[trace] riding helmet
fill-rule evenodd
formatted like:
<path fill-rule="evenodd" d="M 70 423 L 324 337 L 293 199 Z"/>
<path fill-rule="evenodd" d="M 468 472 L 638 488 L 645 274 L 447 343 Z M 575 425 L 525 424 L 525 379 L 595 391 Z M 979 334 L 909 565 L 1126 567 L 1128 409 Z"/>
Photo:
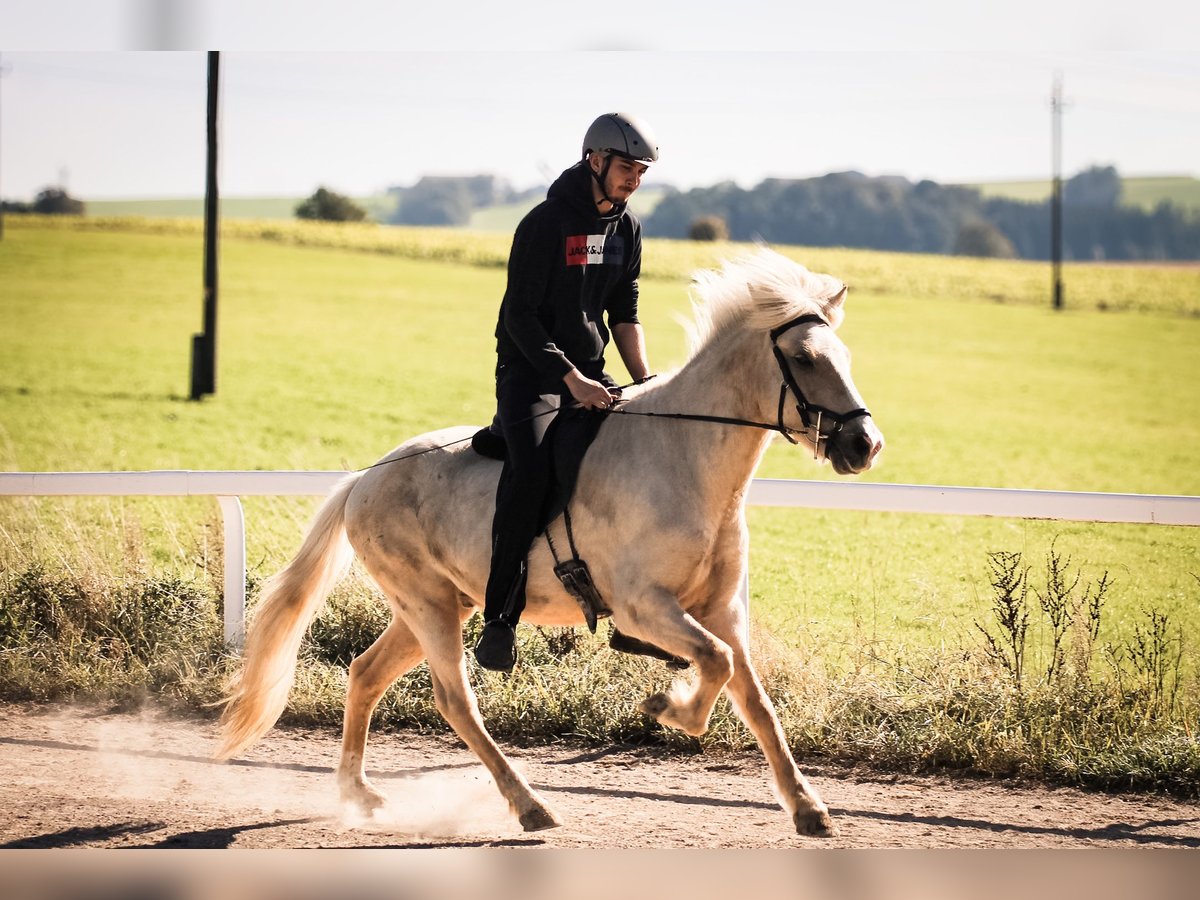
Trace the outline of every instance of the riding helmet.
<path fill-rule="evenodd" d="M 644 121 L 626 113 L 615 112 L 605 114 L 596 119 L 587 130 L 583 143 L 583 158 L 593 151 L 610 152 L 625 158 L 645 164 L 657 162 L 659 157 L 657 139 Z"/>

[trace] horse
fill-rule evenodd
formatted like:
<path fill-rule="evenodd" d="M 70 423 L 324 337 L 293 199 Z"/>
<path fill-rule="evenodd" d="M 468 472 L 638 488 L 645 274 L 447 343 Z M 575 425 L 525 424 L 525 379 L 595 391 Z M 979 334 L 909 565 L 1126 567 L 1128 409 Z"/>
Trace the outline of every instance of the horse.
<path fill-rule="evenodd" d="M 644 700 L 640 709 L 660 723 L 698 737 L 705 732 L 716 700 L 723 689 L 765 753 L 781 803 L 800 835 L 834 834 L 828 808 L 798 768 L 750 658 L 747 609 L 737 595 L 749 562 L 745 499 L 754 470 L 777 431 L 844 475 L 862 472 L 874 463 L 885 442 L 850 377 L 850 353 L 836 334 L 848 289 L 838 278 L 818 274 L 765 246 L 693 276 L 691 354 L 683 367 L 628 390 L 582 459 L 569 509 L 572 532 L 617 630 L 689 663 L 692 677 Z M 482 604 L 489 569 L 490 527 L 501 463 L 474 453 L 466 443 L 473 429 L 461 426 L 420 435 L 394 449 L 376 465 L 344 477 L 319 508 L 295 558 L 265 583 L 246 640 L 243 661 L 226 694 L 217 758 L 228 759 L 269 731 L 285 707 L 303 634 L 355 556 L 389 601 L 392 617 L 384 632 L 350 665 L 338 781 L 342 801 L 368 816 L 387 801 L 366 777 L 364 760 L 371 714 L 388 686 L 423 659 L 428 661 L 436 709 L 479 758 L 525 831 L 560 826 L 560 819 L 509 762 L 486 729 L 468 678 L 462 625 Z M 554 573 L 547 541 L 537 540 L 529 552 L 525 622 L 556 627 L 583 624 L 585 614 Z M 565 530 L 561 515 L 546 527 L 561 546 Z"/>

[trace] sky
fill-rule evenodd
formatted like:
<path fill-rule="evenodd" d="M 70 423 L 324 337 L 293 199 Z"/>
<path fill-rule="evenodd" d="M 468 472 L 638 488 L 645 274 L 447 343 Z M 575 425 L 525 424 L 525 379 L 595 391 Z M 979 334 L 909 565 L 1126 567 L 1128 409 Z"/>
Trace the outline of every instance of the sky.
<path fill-rule="evenodd" d="M 201 195 L 204 187 L 205 47 L 222 47 L 221 184 L 224 196 L 304 196 L 320 185 L 358 197 L 414 182 L 423 175 L 496 174 L 520 189 L 543 183 L 578 157 L 583 133 L 596 114 L 630 111 L 652 125 L 663 154 L 645 184 L 670 184 L 683 189 L 731 180 L 747 188 L 767 177 L 798 178 L 851 169 L 947 183 L 1048 178 L 1051 170 L 1051 88 L 1056 71 L 1063 79 L 1063 169 L 1069 175 L 1089 165 L 1114 165 L 1125 175 L 1200 174 L 1200 14 L 1189 5 L 1172 12 L 1177 28 L 1163 28 L 1166 0 L 1121 4 L 1010 0 L 1004 20 L 985 21 L 961 3 L 913 0 L 904 17 L 886 16 L 889 4 L 860 0 L 850 26 L 798 5 L 774 14 L 758 0 L 737 3 L 742 14 L 730 22 L 729 3 L 673 4 L 689 14 L 663 21 L 663 4 L 600 7 L 594 19 L 554 38 L 552 10 L 572 7 L 531 2 L 499 21 L 498 7 L 451 1 L 398 15 L 404 5 L 347 0 L 336 7 L 364 14 L 330 19 L 305 14 L 334 4 L 241 0 L 236 24 L 229 3 L 213 0 L 199 13 L 181 0 L 6 1 L 0 24 L 0 56 L 0 196 L 26 200 L 47 185 L 61 185 L 82 199 Z"/>

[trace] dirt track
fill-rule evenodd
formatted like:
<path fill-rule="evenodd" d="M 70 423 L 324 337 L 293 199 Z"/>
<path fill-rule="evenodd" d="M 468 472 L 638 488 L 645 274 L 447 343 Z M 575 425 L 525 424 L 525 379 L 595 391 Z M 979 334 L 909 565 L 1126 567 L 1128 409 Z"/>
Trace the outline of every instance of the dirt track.
<path fill-rule="evenodd" d="M 0 713 L 0 847 L 349 848 L 370 847 L 695 848 L 882 847 L 1200 847 L 1200 805 L 1141 795 L 1112 795 L 944 778 L 868 779 L 818 771 L 810 775 L 839 823 L 839 836 L 825 840 L 797 837 L 772 797 L 765 764 L 758 755 L 669 757 L 626 749 L 585 750 L 568 746 L 512 751 L 510 755 L 566 823 L 560 828 L 527 836 L 509 816 L 483 769 L 463 746 L 449 737 L 396 734 L 372 735 L 367 767 L 393 803 L 385 818 L 367 823 L 345 821 L 338 808 L 332 774 L 338 751 L 338 734 L 328 729 L 277 729 L 231 765 L 210 762 L 215 733 L 213 725 L 148 714 L 112 714 L 59 707 L 2 705 Z"/>

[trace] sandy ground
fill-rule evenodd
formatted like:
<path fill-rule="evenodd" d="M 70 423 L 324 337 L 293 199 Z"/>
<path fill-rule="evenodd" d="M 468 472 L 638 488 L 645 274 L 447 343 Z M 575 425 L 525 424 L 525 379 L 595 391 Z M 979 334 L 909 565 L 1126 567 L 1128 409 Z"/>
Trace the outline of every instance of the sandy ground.
<path fill-rule="evenodd" d="M 453 737 L 398 733 L 373 735 L 367 752 L 370 777 L 390 798 L 390 807 L 373 821 L 348 820 L 339 808 L 333 778 L 340 738 L 333 729 L 276 729 L 239 759 L 222 765 L 209 760 L 217 732 L 211 723 L 176 719 L 150 712 L 135 714 L 17 704 L 0 706 L 0 846 L 7 848 L 483 848 L 496 847 L 637 849 L 658 848 L 1072 848 L 1200 848 L 1200 805 L 1156 796 L 1116 795 L 942 777 L 855 777 L 841 772 L 805 770 L 832 810 L 840 834 L 828 839 L 798 837 L 773 798 L 765 764 L 759 755 L 668 756 L 629 748 L 584 749 L 572 746 L 510 750 L 509 755 L 564 820 L 562 828 L 523 834 L 475 758 Z"/>

